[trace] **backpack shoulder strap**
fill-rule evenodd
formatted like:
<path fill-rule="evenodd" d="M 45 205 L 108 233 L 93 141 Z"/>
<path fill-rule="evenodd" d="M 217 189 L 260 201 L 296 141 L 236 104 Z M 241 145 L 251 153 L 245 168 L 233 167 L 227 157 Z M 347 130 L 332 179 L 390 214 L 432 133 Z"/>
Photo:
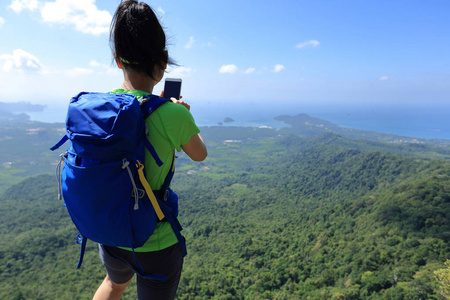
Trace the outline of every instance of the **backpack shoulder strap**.
<path fill-rule="evenodd" d="M 162 98 L 158 96 L 152 95 L 147 95 L 149 96 L 144 96 L 144 99 L 141 105 L 141 110 L 144 116 L 144 120 L 151 115 L 150 114 L 152 113 L 158 108 L 162 105 L 170 100 Z M 158 166 L 162 166 L 163 163 L 159 158 L 154 148 L 148 140 L 146 137 L 145 142 L 145 146 L 155 160 Z"/>
<path fill-rule="evenodd" d="M 175 161 L 176 157 L 175 153 L 174 153 L 171 167 L 159 192 L 160 199 L 164 200 L 162 201 L 167 201 L 169 195 L 170 189 L 170 184 L 173 178 L 175 170 Z"/>
<path fill-rule="evenodd" d="M 163 104 L 170 101 L 169 99 L 162 98 L 158 96 L 154 95 L 147 95 L 149 96 L 144 96 L 144 99 L 141 105 L 141 109 L 144 115 L 144 119 L 145 119 L 159 107 Z"/>

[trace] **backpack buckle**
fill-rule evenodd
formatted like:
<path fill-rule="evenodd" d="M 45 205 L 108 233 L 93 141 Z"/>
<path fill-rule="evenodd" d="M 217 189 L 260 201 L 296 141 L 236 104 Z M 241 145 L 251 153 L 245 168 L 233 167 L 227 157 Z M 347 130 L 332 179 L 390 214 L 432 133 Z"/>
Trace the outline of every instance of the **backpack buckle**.
<path fill-rule="evenodd" d="M 167 201 L 170 193 L 169 190 L 170 189 L 166 189 L 163 195 L 163 201 Z"/>

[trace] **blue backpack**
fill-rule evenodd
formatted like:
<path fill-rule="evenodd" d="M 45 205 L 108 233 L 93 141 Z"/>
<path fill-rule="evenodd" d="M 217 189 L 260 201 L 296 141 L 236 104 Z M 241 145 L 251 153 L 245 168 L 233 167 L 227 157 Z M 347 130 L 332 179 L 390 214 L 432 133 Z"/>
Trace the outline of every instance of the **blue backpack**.
<path fill-rule="evenodd" d="M 81 267 L 87 239 L 109 246 L 126 247 L 134 249 L 143 245 L 153 233 L 157 222 L 162 221 L 169 222 L 178 239 L 184 255 L 186 255 L 185 241 L 181 233 L 182 228 L 177 218 L 178 212 L 178 197 L 169 187 L 174 171 L 174 161 L 161 190 L 152 191 L 145 177 L 144 167 L 145 151 L 147 149 L 160 167 L 162 162 L 147 138 L 148 132 L 145 119 L 160 106 L 169 100 L 152 95 L 143 97 L 142 104 L 135 95 L 127 94 L 89 93 L 82 92 L 70 100 L 66 122 L 66 135 L 50 150 L 56 150 L 70 139 L 70 144 L 67 151 L 61 155 L 59 167 L 59 197 L 63 199 L 73 222 L 79 231 L 77 239 L 81 245 L 80 256 L 77 268 Z M 145 274 L 136 260 L 137 272 L 142 276 L 166 280 L 164 276 Z"/>

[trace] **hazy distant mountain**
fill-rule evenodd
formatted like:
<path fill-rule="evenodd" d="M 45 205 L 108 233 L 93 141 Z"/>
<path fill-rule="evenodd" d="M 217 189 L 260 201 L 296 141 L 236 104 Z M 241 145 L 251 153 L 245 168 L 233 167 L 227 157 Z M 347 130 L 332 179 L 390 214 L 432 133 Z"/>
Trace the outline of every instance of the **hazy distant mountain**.
<path fill-rule="evenodd" d="M 43 111 L 46 106 L 44 105 L 36 104 L 32 104 L 29 102 L 22 101 L 18 102 L 10 103 L 0 102 L 0 112 L 4 111 L 13 113 L 28 112 L 39 112 Z"/>
<path fill-rule="evenodd" d="M 274 119 L 290 125 L 290 127 L 281 128 L 278 132 L 281 134 L 292 134 L 304 137 L 313 137 L 325 133 L 335 133 L 347 138 L 356 139 L 362 139 L 399 144 L 418 144 L 431 143 L 448 147 L 450 146 L 450 140 L 428 139 L 405 136 L 401 136 L 393 134 L 375 132 L 375 131 L 362 130 L 353 128 L 345 128 L 325 120 L 309 116 L 309 115 L 302 113 L 294 116 L 286 115 L 281 115 L 274 118 Z"/>

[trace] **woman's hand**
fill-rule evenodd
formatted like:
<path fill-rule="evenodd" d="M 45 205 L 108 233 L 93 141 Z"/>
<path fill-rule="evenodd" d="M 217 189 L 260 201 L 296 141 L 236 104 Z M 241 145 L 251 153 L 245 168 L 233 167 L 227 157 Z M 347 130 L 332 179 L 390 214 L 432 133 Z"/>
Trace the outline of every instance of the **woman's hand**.
<path fill-rule="evenodd" d="M 189 110 L 190 110 L 190 105 L 187 103 L 181 100 L 177 100 L 176 98 L 172 97 L 170 100 L 174 103 L 183 105 L 185 107 Z M 182 98 L 181 95 L 180 98 Z"/>
<path fill-rule="evenodd" d="M 174 103 L 182 105 L 188 109 L 189 111 L 190 109 L 190 105 L 187 103 L 181 100 L 182 96 L 180 96 L 180 99 L 177 99 L 173 97 L 169 99 Z M 164 91 L 161 91 L 160 96 L 162 98 L 164 98 Z"/>

